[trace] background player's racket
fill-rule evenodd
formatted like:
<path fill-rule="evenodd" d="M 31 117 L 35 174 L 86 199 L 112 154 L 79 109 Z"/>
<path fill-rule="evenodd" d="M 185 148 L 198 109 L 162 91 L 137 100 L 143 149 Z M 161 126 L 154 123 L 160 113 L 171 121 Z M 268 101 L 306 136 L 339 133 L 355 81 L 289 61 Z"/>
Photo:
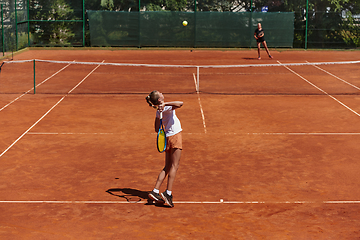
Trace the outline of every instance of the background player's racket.
<path fill-rule="evenodd" d="M 259 38 L 263 37 L 264 35 L 264 31 L 262 30 L 260 31 L 259 32 L 257 36 Z"/>
<path fill-rule="evenodd" d="M 162 123 L 162 112 L 160 112 L 160 125 L 157 136 L 157 148 L 160 153 L 164 152 L 166 148 L 166 135 L 164 129 L 164 127 Z"/>

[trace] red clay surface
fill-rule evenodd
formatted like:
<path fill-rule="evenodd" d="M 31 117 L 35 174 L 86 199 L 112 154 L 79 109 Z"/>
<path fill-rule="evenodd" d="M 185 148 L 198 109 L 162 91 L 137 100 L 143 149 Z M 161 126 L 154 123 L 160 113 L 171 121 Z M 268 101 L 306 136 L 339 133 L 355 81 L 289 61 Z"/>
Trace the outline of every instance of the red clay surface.
<path fill-rule="evenodd" d="M 33 94 L 32 62 L 21 64 L 4 64 L 0 77 L 0 239 L 360 239 L 360 164 L 358 160 L 360 135 L 360 64 L 287 67 L 232 69 L 200 68 L 200 93 L 196 93 L 194 79 L 195 68 L 178 68 L 114 67 L 91 65 L 76 65 L 36 63 L 36 83 L 45 82 L 37 88 L 37 94 Z M 272 51 L 273 59 L 258 60 L 256 51 L 156 50 L 28 50 L 14 56 L 14 60 L 39 59 L 73 61 L 189 65 L 201 66 L 208 65 L 265 64 L 360 60 L 358 51 Z M 156 206 L 147 200 L 147 192 L 153 188 L 157 175 L 163 166 L 164 155 L 157 152 L 153 127 L 155 112 L 145 102 L 146 94 L 155 89 L 165 92 L 165 100 L 183 100 L 185 105 L 176 112 L 182 123 L 184 148 L 174 188 L 174 208 Z"/>

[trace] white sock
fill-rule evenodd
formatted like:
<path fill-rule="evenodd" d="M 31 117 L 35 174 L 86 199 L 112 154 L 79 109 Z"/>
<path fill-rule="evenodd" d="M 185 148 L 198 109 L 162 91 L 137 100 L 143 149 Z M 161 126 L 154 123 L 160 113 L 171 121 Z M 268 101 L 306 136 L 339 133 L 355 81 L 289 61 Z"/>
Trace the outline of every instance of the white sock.
<path fill-rule="evenodd" d="M 170 197 L 172 195 L 172 191 L 166 190 L 167 193 Z"/>
<path fill-rule="evenodd" d="M 152 190 L 156 193 L 159 193 L 159 190 L 155 188 Z"/>

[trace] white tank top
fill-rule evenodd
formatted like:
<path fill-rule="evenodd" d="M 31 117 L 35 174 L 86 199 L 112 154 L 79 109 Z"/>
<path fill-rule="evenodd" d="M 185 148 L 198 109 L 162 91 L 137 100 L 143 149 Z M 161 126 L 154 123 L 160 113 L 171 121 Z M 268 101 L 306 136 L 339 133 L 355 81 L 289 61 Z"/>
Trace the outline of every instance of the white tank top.
<path fill-rule="evenodd" d="M 165 130 L 166 136 L 172 136 L 182 131 L 181 125 L 180 121 L 176 115 L 175 110 L 173 110 L 172 106 L 165 106 L 163 112 L 162 110 L 163 119 L 163 123 Z M 160 118 L 160 113 L 158 110 L 156 113 L 156 117 L 159 118 Z"/>

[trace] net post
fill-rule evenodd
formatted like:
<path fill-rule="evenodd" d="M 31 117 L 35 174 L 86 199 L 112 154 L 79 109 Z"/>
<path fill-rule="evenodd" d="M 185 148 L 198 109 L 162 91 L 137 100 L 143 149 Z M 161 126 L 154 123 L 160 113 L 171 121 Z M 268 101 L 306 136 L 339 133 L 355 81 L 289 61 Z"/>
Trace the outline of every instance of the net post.
<path fill-rule="evenodd" d="M 199 92 L 199 71 L 200 67 L 198 65 L 197 67 L 197 92 Z"/>
<path fill-rule="evenodd" d="M 34 95 L 36 92 L 36 80 L 35 65 L 35 58 L 33 61 L 33 75 L 34 89 Z"/>

